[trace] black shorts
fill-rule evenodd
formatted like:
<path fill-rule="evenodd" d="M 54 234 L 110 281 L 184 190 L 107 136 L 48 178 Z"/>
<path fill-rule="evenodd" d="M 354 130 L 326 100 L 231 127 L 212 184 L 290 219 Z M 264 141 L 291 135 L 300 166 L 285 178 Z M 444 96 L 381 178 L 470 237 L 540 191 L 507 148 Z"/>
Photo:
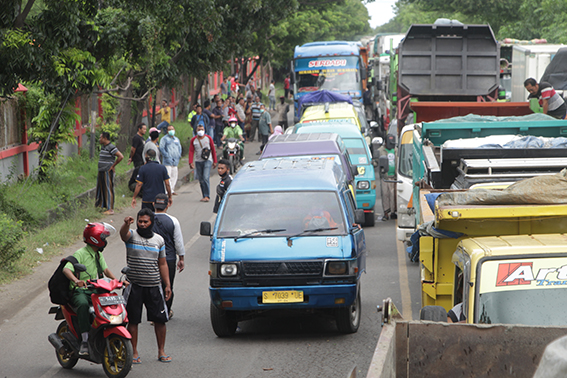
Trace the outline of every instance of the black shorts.
<path fill-rule="evenodd" d="M 128 316 L 129 323 L 136 324 L 141 323 L 142 313 L 142 305 L 145 305 L 147 314 L 147 321 L 152 321 L 158 323 L 165 323 L 169 320 L 167 307 L 161 285 L 153 287 L 143 287 L 136 284 L 130 284 L 126 289 L 124 296 L 127 302 L 126 308 Z"/>

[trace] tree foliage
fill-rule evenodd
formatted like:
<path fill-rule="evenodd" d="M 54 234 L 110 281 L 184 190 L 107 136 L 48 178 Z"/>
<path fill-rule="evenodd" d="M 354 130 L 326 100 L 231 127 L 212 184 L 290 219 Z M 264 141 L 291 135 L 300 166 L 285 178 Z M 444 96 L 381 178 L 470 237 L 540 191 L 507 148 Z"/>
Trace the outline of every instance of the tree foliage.
<path fill-rule="evenodd" d="M 551 43 L 567 43 L 567 0 L 398 0 L 395 7 L 394 18 L 388 23 L 377 28 L 376 32 L 405 32 L 412 23 L 432 23 L 438 18 L 456 19 L 464 23 L 475 24 L 489 24 L 498 39 L 510 38 L 524 40 L 544 38 Z"/>

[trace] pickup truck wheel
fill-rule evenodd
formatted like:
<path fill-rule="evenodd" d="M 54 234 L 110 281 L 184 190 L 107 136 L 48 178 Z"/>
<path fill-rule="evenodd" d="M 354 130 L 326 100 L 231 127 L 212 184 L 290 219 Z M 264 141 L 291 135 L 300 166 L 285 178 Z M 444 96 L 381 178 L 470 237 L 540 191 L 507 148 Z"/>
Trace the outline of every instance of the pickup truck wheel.
<path fill-rule="evenodd" d="M 361 310 L 360 289 L 357 294 L 356 298 L 352 305 L 347 307 L 338 309 L 336 315 L 336 322 L 339 332 L 344 333 L 356 333 L 359 327 L 361 318 Z"/>
<path fill-rule="evenodd" d="M 439 306 L 424 306 L 420 311 L 420 320 L 425 320 L 439 322 L 447 322 L 447 312 L 443 307 Z"/>
<path fill-rule="evenodd" d="M 224 310 L 217 308 L 212 302 L 210 305 L 210 314 L 211 322 L 213 330 L 218 337 L 229 337 L 234 335 L 236 331 L 237 325 L 237 321 L 233 320 L 233 316 L 228 312 Z"/>
<path fill-rule="evenodd" d="M 369 213 L 365 212 L 365 226 L 372 227 L 375 225 L 375 212 L 373 211 Z"/>

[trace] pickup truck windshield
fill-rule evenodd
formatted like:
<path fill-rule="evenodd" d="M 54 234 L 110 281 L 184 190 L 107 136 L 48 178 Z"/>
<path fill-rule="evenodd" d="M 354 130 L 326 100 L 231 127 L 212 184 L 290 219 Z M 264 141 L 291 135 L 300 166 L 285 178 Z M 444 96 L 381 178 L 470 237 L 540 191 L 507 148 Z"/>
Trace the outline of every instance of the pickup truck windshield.
<path fill-rule="evenodd" d="M 561 288 L 551 289 L 546 288 L 542 289 L 533 289 L 495 292 L 480 294 L 478 318 L 478 323 L 491 324 L 501 323 L 506 324 L 539 325 L 552 326 L 565 326 L 567 322 L 565 315 L 567 312 L 567 288 Z"/>
<path fill-rule="evenodd" d="M 308 236 L 325 235 L 337 235 L 346 234 L 345 223 L 338 196 L 335 192 L 328 191 L 289 191 L 287 192 L 261 192 L 228 194 L 224 205 L 218 231 L 218 237 L 226 238 L 252 234 L 256 237 L 286 237 L 299 234 L 308 229 L 322 229 L 322 231 L 309 233 Z M 275 233 L 264 233 L 260 231 L 268 229 L 277 230 L 285 230 Z"/>

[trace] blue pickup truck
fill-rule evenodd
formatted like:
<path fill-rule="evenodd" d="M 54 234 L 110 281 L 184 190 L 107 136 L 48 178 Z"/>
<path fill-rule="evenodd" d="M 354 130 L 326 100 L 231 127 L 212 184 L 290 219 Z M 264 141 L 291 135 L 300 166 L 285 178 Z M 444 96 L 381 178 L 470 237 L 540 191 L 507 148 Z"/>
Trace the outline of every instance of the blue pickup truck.
<path fill-rule="evenodd" d="M 364 212 L 357 209 L 343 171 L 334 160 L 323 158 L 282 158 L 248 163 L 239 171 L 222 201 L 214 227 L 208 222 L 202 222 L 200 234 L 211 237 L 210 274 L 211 321 L 214 332 L 220 337 L 232 336 L 237 328 L 237 323 L 271 311 L 288 310 L 319 312 L 335 317 L 339 332 L 353 333 L 358 330 L 361 317 L 360 280 L 366 264 L 366 245 L 364 232 L 358 224 L 364 221 Z"/>

